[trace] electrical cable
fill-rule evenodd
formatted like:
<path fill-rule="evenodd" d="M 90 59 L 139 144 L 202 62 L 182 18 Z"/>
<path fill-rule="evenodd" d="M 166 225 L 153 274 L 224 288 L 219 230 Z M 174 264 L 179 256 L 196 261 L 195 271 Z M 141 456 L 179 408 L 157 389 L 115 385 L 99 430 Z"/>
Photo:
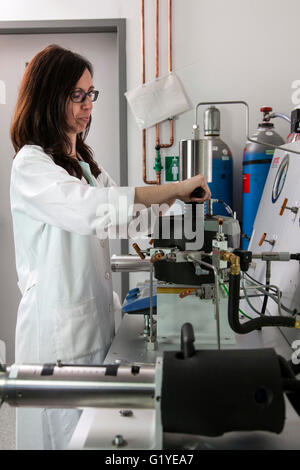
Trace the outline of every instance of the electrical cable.
<path fill-rule="evenodd" d="M 269 286 L 270 285 L 271 273 L 271 263 L 270 261 L 266 261 L 266 286 Z M 268 300 L 268 295 L 265 295 L 263 302 L 261 313 L 261 315 L 263 315 L 265 314 Z M 266 291 L 268 292 L 268 287 L 267 287 Z M 280 305 L 278 302 L 278 306 Z"/>
<path fill-rule="evenodd" d="M 266 285 L 255 279 L 251 276 L 248 273 L 248 272 L 243 273 L 253 281 L 252 283 L 258 284 L 264 287 L 267 287 Z M 272 290 L 277 291 L 277 286 L 276 289 L 275 288 L 271 288 L 271 286 L 268 286 L 269 289 Z"/>
<path fill-rule="evenodd" d="M 278 287 L 276 286 L 274 287 L 273 288 L 271 284 L 268 288 L 269 292 L 271 290 L 275 292 L 277 292 L 277 297 L 269 293 L 268 292 L 268 296 L 272 298 L 274 301 L 274 302 L 278 303 L 277 298 L 278 300 L 278 294 L 280 299 L 281 297 L 281 295 L 279 295 L 280 291 Z M 299 314 L 297 311 L 297 309 L 291 309 L 282 304 L 280 300 L 280 308 L 290 314 L 295 316 Z M 258 284 L 263 287 L 267 287 L 265 285 L 260 282 L 256 280 L 251 276 L 247 273 L 245 272 L 244 274 L 252 280 L 252 285 L 256 285 Z M 262 289 L 259 290 L 263 293 Z M 265 291 L 263 292 L 265 293 L 267 292 Z"/>
<path fill-rule="evenodd" d="M 244 281 L 245 281 L 244 276 L 242 278 L 242 287 L 245 297 L 246 300 L 249 306 L 253 311 L 259 315 L 262 313 L 256 309 L 253 305 L 249 299 L 249 297 L 248 297 Z"/>
<path fill-rule="evenodd" d="M 219 199 L 214 199 L 215 202 L 220 203 L 224 205 L 226 210 L 228 213 L 229 214 L 234 218 L 234 214 L 233 211 L 229 205 L 223 201 Z"/>
<path fill-rule="evenodd" d="M 264 294 L 264 296 L 270 297 L 277 303 L 278 307 L 278 313 L 281 317 L 282 315 L 282 306 L 280 298 L 280 290 L 277 286 L 273 285 L 269 285 L 268 288 L 270 290 L 276 290 L 277 294 L 277 297 L 276 297 L 268 292 L 264 287 L 267 287 L 262 284 L 258 285 L 254 282 L 248 281 L 249 282 L 258 290 Z M 249 305 L 256 313 L 260 315 L 265 315 L 261 312 L 260 312 L 254 308 L 250 302 L 248 300 L 246 292 L 245 295 L 246 299 L 249 304 Z M 244 281 L 244 276 L 243 279 Z"/>

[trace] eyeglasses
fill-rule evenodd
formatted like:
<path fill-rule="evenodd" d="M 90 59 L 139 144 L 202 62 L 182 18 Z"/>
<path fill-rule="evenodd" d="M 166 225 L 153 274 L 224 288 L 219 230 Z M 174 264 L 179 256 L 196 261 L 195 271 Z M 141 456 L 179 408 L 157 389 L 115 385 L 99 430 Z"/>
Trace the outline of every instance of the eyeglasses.
<path fill-rule="evenodd" d="M 96 90 L 92 90 L 86 93 L 84 91 L 80 90 L 76 90 L 76 91 L 71 92 L 70 97 L 73 103 L 80 103 L 84 102 L 87 96 L 88 96 L 91 101 L 94 102 L 97 100 L 99 93 L 100 92 Z"/>

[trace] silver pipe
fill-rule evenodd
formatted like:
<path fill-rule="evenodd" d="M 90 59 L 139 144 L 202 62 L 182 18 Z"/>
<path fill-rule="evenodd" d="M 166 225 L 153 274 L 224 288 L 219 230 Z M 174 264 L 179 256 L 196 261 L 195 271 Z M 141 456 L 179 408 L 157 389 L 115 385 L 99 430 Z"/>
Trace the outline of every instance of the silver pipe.
<path fill-rule="evenodd" d="M 149 272 L 151 263 L 150 261 L 150 257 L 146 257 L 142 260 L 139 256 L 135 255 L 131 255 L 119 256 L 113 255 L 111 258 L 111 268 L 113 272 Z"/>
<path fill-rule="evenodd" d="M 290 253 L 288 252 L 263 252 L 259 253 L 252 253 L 252 259 L 260 259 L 264 261 L 290 261 Z"/>
<path fill-rule="evenodd" d="M 277 118 L 277 117 L 281 118 L 285 120 L 289 123 L 291 123 L 291 118 L 288 116 L 282 113 L 276 112 L 272 113 L 269 116 L 270 119 Z"/>
<path fill-rule="evenodd" d="M 150 269 L 150 326 L 150 332 L 149 336 L 150 342 L 155 342 L 154 333 L 153 314 L 153 272 L 154 268 L 153 263 L 149 263 L 151 264 Z"/>
<path fill-rule="evenodd" d="M 262 292 L 272 298 L 272 294 L 269 293 L 266 289 L 272 290 L 276 290 L 277 292 L 277 301 L 275 300 L 278 306 L 278 313 L 281 317 L 282 316 L 281 301 L 281 294 L 280 289 L 278 286 L 274 285 L 263 285 L 255 284 L 251 279 L 247 278 L 247 279 L 244 280 L 252 284 L 253 287 L 259 291 Z M 254 308 L 252 309 L 256 311 Z"/>
<path fill-rule="evenodd" d="M 258 143 L 264 145 L 271 147 L 275 149 L 280 149 L 287 152 L 291 152 L 300 155 L 300 151 L 298 151 L 282 146 L 277 146 L 270 143 L 262 142 L 264 141 L 255 140 L 251 139 L 250 135 L 249 134 L 249 108 L 248 104 L 244 101 L 223 101 L 219 102 L 200 102 L 196 105 L 195 114 L 195 123 L 194 128 L 197 127 L 198 129 L 198 108 L 203 105 L 207 106 L 214 105 L 218 105 L 237 104 L 241 104 L 245 106 L 246 108 L 246 136 L 247 140 L 256 144 Z"/>
<path fill-rule="evenodd" d="M 217 269 L 213 266 L 201 260 L 199 260 L 190 255 L 188 255 L 188 259 L 190 258 L 191 260 L 200 264 L 212 270 L 213 270 L 214 274 L 215 282 L 215 310 L 217 329 L 217 338 L 218 350 L 222 349 L 221 348 L 220 333 L 220 326 L 219 305 L 219 298 L 220 300 L 219 291 L 219 281 Z"/>
<path fill-rule="evenodd" d="M 146 366 L 140 367 L 138 372 L 130 367 L 120 366 L 113 370 L 112 375 L 109 371 L 109 367 L 113 368 L 117 366 L 90 367 L 84 366 L 59 366 L 52 367 L 40 365 L 13 365 L 4 372 L 0 372 L 0 403 L 5 402 L 13 406 L 32 407 L 67 408 L 82 407 L 99 407 L 150 408 L 154 407 L 155 381 L 155 366 Z"/>

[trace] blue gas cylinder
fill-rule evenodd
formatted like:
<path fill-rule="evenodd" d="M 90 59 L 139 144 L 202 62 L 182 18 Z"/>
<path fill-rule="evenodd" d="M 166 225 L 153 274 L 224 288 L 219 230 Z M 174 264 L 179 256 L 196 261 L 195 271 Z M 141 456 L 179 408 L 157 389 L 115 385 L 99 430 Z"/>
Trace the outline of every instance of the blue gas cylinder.
<path fill-rule="evenodd" d="M 269 114 L 273 109 L 269 107 L 263 107 L 259 110 L 263 113 L 263 121 L 259 124 L 257 129 L 251 138 L 259 142 L 255 143 L 248 141 L 244 150 L 243 169 L 243 198 L 242 221 L 242 231 L 244 235 L 242 239 L 242 249 L 247 249 L 249 244 L 257 211 L 261 198 L 268 173 L 275 149 L 259 143 L 264 142 L 279 146 L 285 143 L 281 136 L 275 132 L 273 123 L 269 122 Z"/>
<path fill-rule="evenodd" d="M 212 143 L 212 148 L 213 152 L 212 157 L 212 181 L 208 185 L 211 191 L 212 198 L 220 200 L 224 202 L 232 208 L 233 204 L 233 162 L 231 152 L 229 148 L 220 137 L 220 112 L 214 105 L 205 110 L 204 115 L 204 138 L 209 139 Z M 228 213 L 222 203 L 215 203 L 213 206 L 213 214 L 220 215 L 228 216 Z"/>

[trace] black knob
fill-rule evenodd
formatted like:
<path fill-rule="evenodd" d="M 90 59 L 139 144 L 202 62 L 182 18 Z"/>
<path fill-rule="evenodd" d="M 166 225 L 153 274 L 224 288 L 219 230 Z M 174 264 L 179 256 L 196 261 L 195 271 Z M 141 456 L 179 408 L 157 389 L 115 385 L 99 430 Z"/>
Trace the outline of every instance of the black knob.
<path fill-rule="evenodd" d="M 188 323 L 183 324 L 181 330 L 181 351 L 184 359 L 186 359 L 193 356 L 195 353 L 194 340 L 195 342 L 194 332 L 192 324 L 187 322 Z"/>
<path fill-rule="evenodd" d="M 202 198 L 203 198 L 205 194 L 205 190 L 201 187 L 198 187 L 191 193 L 191 197 Z"/>

